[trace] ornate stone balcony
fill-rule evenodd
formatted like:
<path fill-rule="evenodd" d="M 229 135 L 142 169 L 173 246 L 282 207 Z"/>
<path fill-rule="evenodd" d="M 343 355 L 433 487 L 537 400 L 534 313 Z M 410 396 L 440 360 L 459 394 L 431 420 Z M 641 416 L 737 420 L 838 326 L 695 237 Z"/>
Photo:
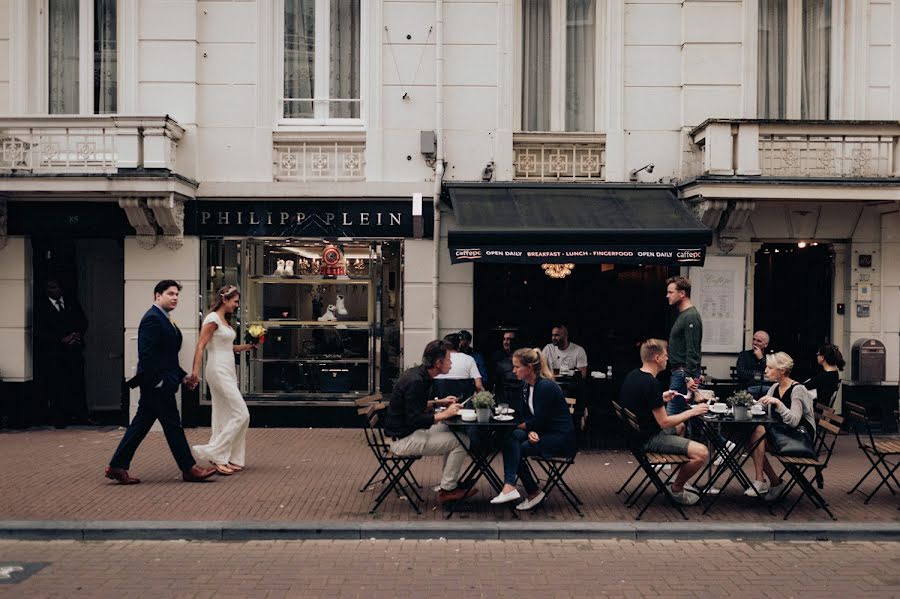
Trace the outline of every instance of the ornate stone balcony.
<path fill-rule="evenodd" d="M 328 182 L 365 181 L 365 132 L 342 133 L 344 132 L 311 133 L 275 132 L 273 136 L 273 176 L 276 181 Z"/>
<path fill-rule="evenodd" d="M 686 166 L 686 175 L 749 176 L 808 179 L 834 178 L 843 179 L 872 179 L 900 177 L 900 121 L 807 121 L 711 119 L 692 130 L 689 136 L 699 151 L 699 159 Z"/>
<path fill-rule="evenodd" d="M 514 133 L 513 138 L 513 176 L 515 180 L 542 182 L 578 182 L 603 181 L 605 177 L 605 136 L 596 134 L 568 133 L 532 133 Z"/>
<path fill-rule="evenodd" d="M 67 116 L 33 116 L 0 118 L 0 173 L 13 175 L 66 174 L 114 174 L 123 169 L 165 169 L 176 172 L 177 144 L 185 130 L 168 116 Z"/>

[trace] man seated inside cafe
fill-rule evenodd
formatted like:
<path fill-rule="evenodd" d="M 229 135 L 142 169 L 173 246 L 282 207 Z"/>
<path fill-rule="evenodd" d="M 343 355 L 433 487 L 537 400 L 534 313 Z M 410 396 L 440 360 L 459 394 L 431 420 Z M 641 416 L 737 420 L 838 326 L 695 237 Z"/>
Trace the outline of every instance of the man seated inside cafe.
<path fill-rule="evenodd" d="M 474 359 L 469 355 L 461 351 L 461 337 L 457 332 L 445 336 L 444 341 L 452 355 L 452 365 L 447 373 L 438 375 L 436 386 L 439 394 L 454 395 L 461 397 L 467 397 L 476 391 L 480 391 L 484 389 L 481 373 Z"/>
<path fill-rule="evenodd" d="M 423 353 L 421 365 L 407 370 L 395 384 L 387 409 L 384 425 L 384 433 L 390 441 L 391 451 L 400 456 L 446 456 L 437 499 L 439 503 L 462 500 L 475 494 L 477 489 L 459 487 L 459 478 L 466 459 L 466 450 L 457 438 L 442 421 L 455 417 L 461 407 L 454 396 L 431 400 L 435 397 L 433 382 L 436 376 L 448 372 L 451 367 L 451 354 L 448 345 L 441 340 L 434 340 L 427 345 Z M 445 410 L 435 413 L 434 406 L 446 406 Z"/>
<path fill-rule="evenodd" d="M 760 330 L 754 333 L 752 337 L 752 347 L 739 353 L 736 364 L 736 375 L 741 388 L 746 389 L 756 400 L 765 395 L 771 385 L 766 383 L 764 375 L 766 364 L 765 352 L 770 342 L 770 336 L 766 331 Z"/>
<path fill-rule="evenodd" d="M 569 335 L 567 327 L 563 325 L 553 326 L 551 333 L 551 342 L 544 347 L 542 352 L 551 370 L 555 373 L 566 375 L 573 373 L 576 369 L 584 380 L 587 376 L 588 359 L 585 350 L 581 346 L 569 341 Z"/>
<path fill-rule="evenodd" d="M 683 505 L 693 505 L 699 501 L 699 491 L 687 482 L 702 468 L 710 456 L 706 445 L 688 439 L 684 435 L 686 422 L 696 416 L 700 416 L 708 411 L 708 403 L 698 403 L 689 409 L 674 415 L 667 415 L 665 404 L 675 396 L 676 391 L 670 389 L 664 392 L 656 376 L 667 369 L 668 355 L 667 342 L 659 339 L 649 339 L 641 344 L 640 355 L 643 366 L 630 372 L 623 381 L 620 393 L 620 404 L 637 416 L 645 452 L 685 455 L 691 460 L 681 467 L 669 487 L 669 493 L 674 500 Z"/>

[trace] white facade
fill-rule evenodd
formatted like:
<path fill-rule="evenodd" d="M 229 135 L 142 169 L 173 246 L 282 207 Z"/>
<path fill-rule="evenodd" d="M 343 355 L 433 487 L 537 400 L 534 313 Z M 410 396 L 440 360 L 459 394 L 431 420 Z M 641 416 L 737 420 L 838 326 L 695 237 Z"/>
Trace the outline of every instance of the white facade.
<path fill-rule="evenodd" d="M 485 166 L 492 165 L 494 182 L 516 178 L 516 145 L 527 142 L 550 148 L 578 141 L 603 153 L 603 181 L 629 181 L 629 172 L 653 162 L 653 173 L 639 172 L 638 181 L 674 183 L 726 242 L 709 250 L 748 257 L 744 339 L 752 336 L 753 253 L 765 241 L 833 241 L 838 254 L 834 300 L 848 305 L 846 316 L 833 316 L 833 337 L 846 352 L 857 337 L 876 337 L 887 345 L 887 381 L 900 381 L 900 151 L 900 60 L 900 4 L 891 0 L 832 0 L 829 119 L 843 121 L 839 135 L 882 135 L 886 140 L 888 168 L 863 182 L 768 176 L 760 164 L 758 138 L 765 133 L 754 123 L 695 128 L 710 119 L 757 119 L 758 1 L 596 0 L 594 131 L 521 135 L 522 6 L 519 0 L 360 0 L 360 119 L 337 124 L 300 122 L 282 118 L 284 0 L 117 0 L 119 115 L 170 116 L 184 132 L 160 162 L 198 185 L 107 184 L 88 178 L 58 182 L 23 173 L 0 179 L 0 194 L 8 203 L 23 199 L 83 197 L 111 201 L 132 197 L 217 198 L 406 198 L 417 192 L 433 199 L 435 170 L 420 152 L 420 131 L 439 131 L 438 145 L 446 163 L 443 181 L 481 181 Z M 47 114 L 47 0 L 0 0 L 0 140 L 30 117 Z M 196 289 L 199 276 L 199 241 L 188 237 L 175 252 L 161 242 L 149 251 L 131 239 L 125 245 L 126 314 L 126 376 L 133 365 L 133 329 L 149 301 L 148 282 L 164 275 L 180 277 Z M 6 348 L 27 348 L 2 353 L 0 371 L 7 380 L 29 381 L 29 239 L 12 237 L 0 253 L 5 306 L 0 332 Z M 418 349 L 433 336 L 433 244 L 427 240 L 406 240 L 405 252 L 404 361 L 418 362 Z M 439 258 L 439 332 L 472 328 L 472 266 L 450 266 L 445 237 L 452 215 L 443 213 Z M 363 152 L 363 169 L 339 175 L 304 174 L 286 167 L 305 150 L 322 154 L 327 146 L 335 161 Z M 856 255 L 873 254 L 871 316 L 857 319 L 854 308 L 859 279 Z M 747 202 L 743 222 L 724 223 L 719 219 L 729 202 Z M 712 375 L 726 376 L 734 354 L 705 357 Z M 831 125 L 795 122 L 793 133 L 830 135 Z M 93 118 L 89 114 L 66 119 L 69 128 Z M 848 121 L 879 121 L 864 132 Z M 158 256 L 173 268 L 157 272 Z M 27 126 L 50 127 L 44 120 Z"/>

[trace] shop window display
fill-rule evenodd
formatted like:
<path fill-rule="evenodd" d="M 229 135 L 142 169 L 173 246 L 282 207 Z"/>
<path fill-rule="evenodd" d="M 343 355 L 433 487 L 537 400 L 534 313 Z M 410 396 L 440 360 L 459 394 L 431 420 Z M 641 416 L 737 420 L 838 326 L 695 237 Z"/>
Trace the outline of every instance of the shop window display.
<path fill-rule="evenodd" d="M 347 400 L 387 388 L 401 365 L 399 328 L 400 318 L 400 242 L 360 241 L 331 244 L 321 241 L 258 240 L 210 241 L 206 249 L 209 258 L 221 264 L 208 264 L 208 289 L 215 289 L 230 273 L 230 266 L 224 257 L 232 248 L 240 257 L 237 276 L 243 293 L 238 326 L 242 328 L 258 323 L 267 329 L 265 344 L 241 358 L 240 370 L 242 390 L 248 400 L 320 401 Z"/>

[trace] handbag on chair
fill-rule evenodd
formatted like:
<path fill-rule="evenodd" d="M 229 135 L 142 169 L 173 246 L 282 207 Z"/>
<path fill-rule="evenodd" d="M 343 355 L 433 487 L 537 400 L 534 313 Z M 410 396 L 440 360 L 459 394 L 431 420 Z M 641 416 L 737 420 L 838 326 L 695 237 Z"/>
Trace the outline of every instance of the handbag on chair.
<path fill-rule="evenodd" d="M 807 424 L 801 424 L 796 427 L 791 427 L 782 421 L 770 426 L 767 431 L 767 443 L 773 453 L 780 456 L 800 458 L 810 458 L 815 459 L 817 455 L 813 445 L 812 436 L 807 433 Z"/>

